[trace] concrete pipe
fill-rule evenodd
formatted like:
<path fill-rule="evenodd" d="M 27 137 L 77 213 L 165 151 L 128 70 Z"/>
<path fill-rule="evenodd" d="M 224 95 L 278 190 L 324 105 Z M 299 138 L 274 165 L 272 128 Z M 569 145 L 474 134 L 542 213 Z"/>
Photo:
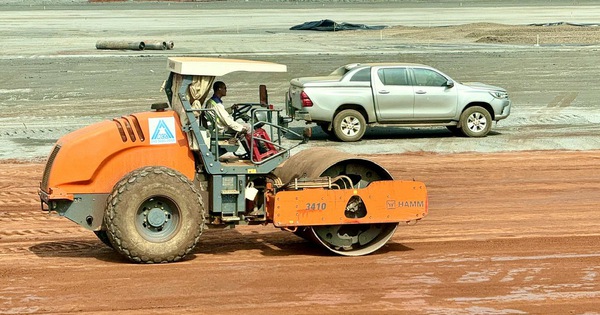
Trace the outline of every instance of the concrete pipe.
<path fill-rule="evenodd" d="M 167 41 L 167 49 L 171 50 L 174 49 L 174 42 L 172 41 Z"/>
<path fill-rule="evenodd" d="M 96 48 L 98 49 L 102 49 L 125 50 L 144 50 L 145 48 L 145 43 L 139 41 L 135 42 L 121 41 L 98 41 L 96 44 Z"/>
<path fill-rule="evenodd" d="M 167 42 L 161 41 L 144 41 L 146 50 L 166 50 L 168 46 L 167 47 Z"/>

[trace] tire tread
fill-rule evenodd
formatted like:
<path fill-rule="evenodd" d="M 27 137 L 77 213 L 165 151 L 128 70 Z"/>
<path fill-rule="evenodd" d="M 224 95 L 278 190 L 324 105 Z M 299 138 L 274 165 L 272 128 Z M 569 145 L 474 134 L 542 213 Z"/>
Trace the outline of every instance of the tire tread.
<path fill-rule="evenodd" d="M 193 183 L 182 174 L 165 167 L 160 167 L 151 166 L 133 171 L 120 180 L 109 196 L 107 203 L 107 208 L 105 216 L 105 224 L 108 236 L 115 249 L 120 253 L 132 261 L 143 263 L 163 263 L 179 261 L 192 251 L 198 242 L 203 230 L 205 218 L 204 205 L 200 193 Z M 153 259 L 131 250 L 130 245 L 123 241 L 122 232 L 114 221 L 115 219 L 115 209 L 121 201 L 122 194 L 127 191 L 141 179 L 145 178 L 151 174 L 158 175 L 165 175 L 173 177 L 179 180 L 187 185 L 191 192 L 195 194 L 201 207 L 200 212 L 201 219 L 197 223 L 197 227 L 192 244 L 178 253 L 176 256 L 170 256 L 163 259 Z"/>

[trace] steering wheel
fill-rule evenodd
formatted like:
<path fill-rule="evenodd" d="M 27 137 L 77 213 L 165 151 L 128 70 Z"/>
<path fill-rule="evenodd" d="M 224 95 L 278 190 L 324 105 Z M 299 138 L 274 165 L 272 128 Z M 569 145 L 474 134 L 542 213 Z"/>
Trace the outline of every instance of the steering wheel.
<path fill-rule="evenodd" d="M 232 108 L 233 108 L 232 116 L 234 120 L 241 119 L 247 122 L 250 120 L 250 116 L 246 114 L 251 110 L 253 106 L 259 106 L 262 104 L 256 103 L 237 103 L 239 104 L 234 104 Z"/>

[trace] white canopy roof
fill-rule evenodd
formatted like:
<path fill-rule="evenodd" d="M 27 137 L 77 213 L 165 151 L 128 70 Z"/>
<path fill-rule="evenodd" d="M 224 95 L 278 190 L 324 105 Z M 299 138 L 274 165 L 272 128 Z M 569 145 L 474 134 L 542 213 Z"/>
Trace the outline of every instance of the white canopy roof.
<path fill-rule="evenodd" d="M 191 57 L 168 57 L 168 69 L 173 72 L 184 75 L 213 76 L 221 76 L 236 71 L 259 72 L 287 72 L 287 67 L 286 65 L 269 62 L 234 59 L 213 58 Z"/>

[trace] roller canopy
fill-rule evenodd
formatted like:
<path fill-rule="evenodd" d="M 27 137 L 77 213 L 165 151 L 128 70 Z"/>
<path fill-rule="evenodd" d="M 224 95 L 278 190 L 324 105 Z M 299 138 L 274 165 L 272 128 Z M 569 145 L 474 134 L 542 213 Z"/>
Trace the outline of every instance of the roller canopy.
<path fill-rule="evenodd" d="M 212 58 L 188 57 L 170 57 L 168 60 L 168 69 L 172 72 L 184 75 L 218 76 L 222 76 L 229 73 L 238 71 L 255 72 L 287 72 L 287 67 L 286 65 L 269 62 L 234 59 Z"/>

